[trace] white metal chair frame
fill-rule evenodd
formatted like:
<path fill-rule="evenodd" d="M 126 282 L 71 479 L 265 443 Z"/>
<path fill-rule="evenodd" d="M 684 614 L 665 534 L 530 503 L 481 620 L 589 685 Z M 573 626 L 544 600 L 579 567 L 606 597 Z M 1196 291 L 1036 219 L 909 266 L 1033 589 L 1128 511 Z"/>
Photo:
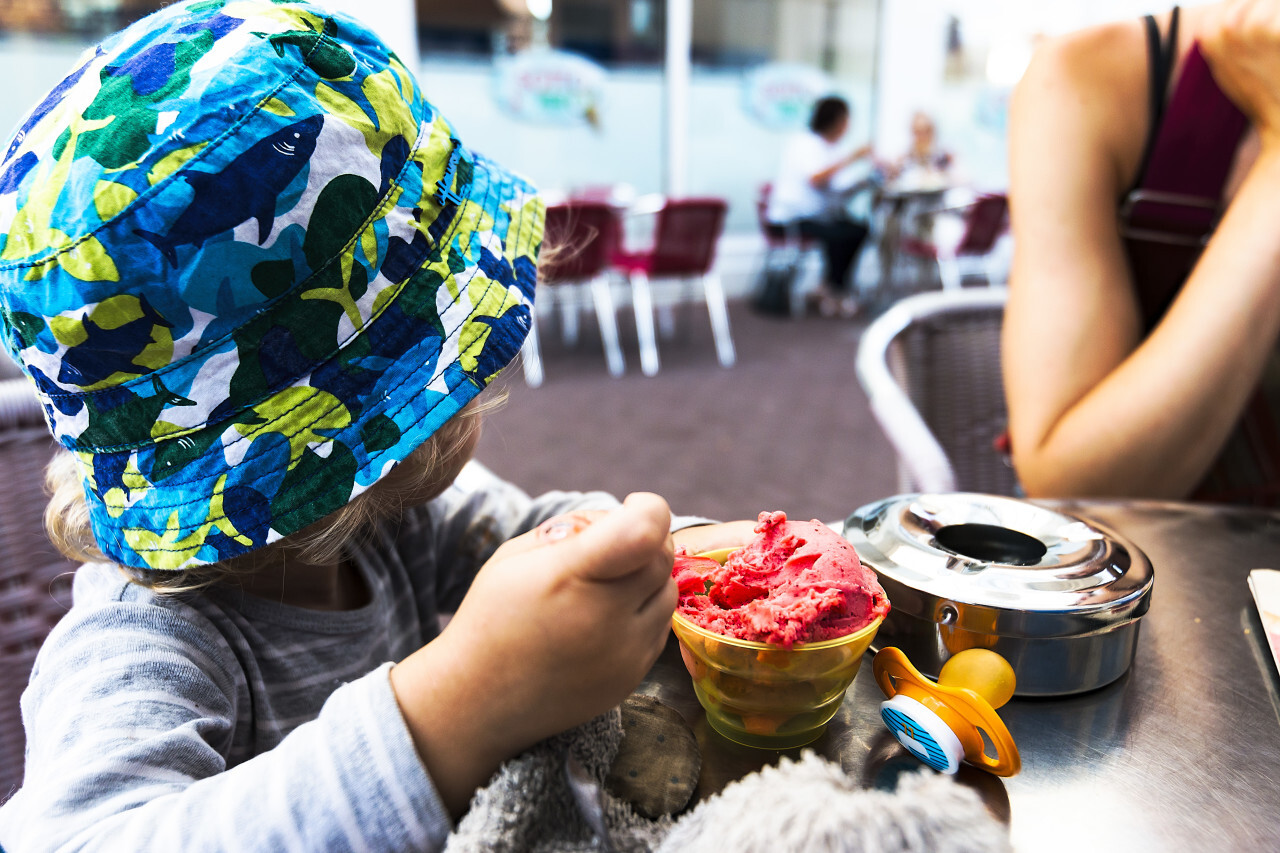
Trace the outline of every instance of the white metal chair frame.
<path fill-rule="evenodd" d="M 709 314 L 717 359 L 721 366 L 730 368 L 737 360 L 728 317 L 727 302 L 719 273 L 713 269 L 704 275 L 684 277 L 662 276 L 689 285 L 700 286 Z M 631 271 L 627 277 L 630 284 L 636 321 L 641 369 L 644 376 L 655 376 L 659 371 L 660 365 L 654 319 L 655 309 L 651 279 L 642 271 Z M 664 335 L 669 336 L 674 326 L 670 304 L 658 305 L 658 324 L 664 329 Z"/>
<path fill-rule="evenodd" d="M 976 274 L 985 278 L 988 286 L 998 286 L 1001 282 L 1000 271 L 996 264 L 996 249 L 1001 238 L 998 234 L 994 239 L 991 248 L 984 252 L 971 254 L 958 252 L 959 246 L 953 243 L 939 246 L 936 261 L 938 268 L 939 279 L 944 290 L 960 290 L 963 286 L 964 278 Z M 957 213 L 962 215 L 968 210 L 967 206 L 956 209 L 945 209 L 938 213 Z"/>
<path fill-rule="evenodd" d="M 545 379 L 538 328 L 540 318 L 551 311 L 555 303 L 559 305 L 561 330 L 565 344 L 572 346 L 578 342 L 580 329 L 579 319 L 588 291 L 596 314 L 609 373 L 616 378 L 625 373 L 625 361 L 620 341 L 612 289 L 616 275 L 606 255 L 604 263 L 593 275 L 560 279 L 552 277 L 539 283 L 538 301 L 531 318 L 530 331 L 522 347 L 522 362 L 526 383 L 531 387 L 539 387 Z M 584 239 L 577 235 L 579 222 L 575 222 L 561 239 Z M 586 202 L 587 206 L 596 208 L 595 215 L 600 216 L 599 203 Z M 617 251 L 611 240 L 608 252 Z M 612 239 L 621 239 L 620 224 L 619 231 Z M 571 244 L 566 251 L 576 251 Z M 552 218 L 549 208 L 548 221 Z M 584 214 L 580 211 L 575 218 Z"/>
<path fill-rule="evenodd" d="M 976 309 L 1003 310 L 1008 294 L 1007 288 L 1000 286 L 927 292 L 901 299 L 870 324 L 861 337 L 856 356 L 856 374 L 869 400 L 872 413 L 895 450 L 898 459 L 899 489 L 903 492 L 948 492 L 957 490 L 956 469 L 947 452 L 893 372 L 889 359 L 890 347 L 897 337 L 920 320 L 958 312 L 972 313 Z"/>
<path fill-rule="evenodd" d="M 957 225 L 954 236 L 948 239 L 929 238 L 923 241 L 923 248 L 929 249 L 928 253 L 907 249 L 901 233 L 901 221 L 894 227 L 894 248 L 889 259 L 882 259 L 882 274 L 908 259 L 914 262 L 918 275 L 924 276 L 924 270 L 935 268 L 942 290 L 961 290 L 966 277 L 981 275 L 989 286 L 1003 285 L 1007 277 L 1001 265 L 998 249 L 1003 235 L 1007 233 L 1007 199 L 1005 203 L 1004 225 L 996 229 L 989 245 L 976 252 L 964 246 L 969 235 L 970 215 L 977 212 L 977 204 L 991 204 L 994 194 L 976 194 L 959 189 L 947 192 L 966 193 L 971 197 L 961 203 L 940 204 L 919 206 L 912 213 L 898 216 L 902 221 L 911 216 L 926 216 L 935 221 L 931 229 L 936 233 L 947 225 Z M 891 227 L 886 222 L 881 225 L 881 240 L 885 239 L 885 232 Z M 880 286 L 882 293 L 891 282 L 882 282 Z M 910 241 L 921 246 L 921 240 Z"/>
<path fill-rule="evenodd" d="M 576 345 L 579 335 L 579 314 L 581 307 L 583 289 L 589 289 L 600 330 L 608 371 L 614 377 L 621 377 L 625 371 L 625 361 L 620 342 L 612 291 L 613 270 L 604 270 L 598 275 L 584 282 L 558 282 L 553 285 L 542 285 L 539 296 L 543 301 L 542 309 L 549 300 L 559 303 L 563 340 L 568 345 Z M 539 310 L 535 310 L 531 319 L 530 331 L 522 347 L 522 361 L 526 383 L 531 387 L 539 387 L 544 380 L 538 325 Z"/>
<path fill-rule="evenodd" d="M 731 367 L 736 361 L 736 351 L 733 343 L 724 288 L 719 274 L 714 267 L 702 276 L 675 276 L 663 275 L 655 278 L 678 281 L 686 285 L 700 286 L 708 312 L 718 362 L 724 367 Z M 637 332 L 641 370 L 645 376 L 655 376 L 660 368 L 655 320 L 655 303 L 652 283 L 648 274 L 640 270 L 633 270 L 623 274 L 630 286 Z M 628 211 L 628 217 L 657 217 L 668 201 L 661 194 L 649 194 L 639 198 Z M 674 325 L 669 304 L 658 305 L 658 323 L 668 335 Z"/>

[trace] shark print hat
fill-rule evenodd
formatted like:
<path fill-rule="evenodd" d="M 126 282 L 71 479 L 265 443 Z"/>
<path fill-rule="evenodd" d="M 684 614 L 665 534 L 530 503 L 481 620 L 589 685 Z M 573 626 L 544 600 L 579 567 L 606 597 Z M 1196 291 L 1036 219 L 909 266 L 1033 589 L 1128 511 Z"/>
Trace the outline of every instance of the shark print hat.
<path fill-rule="evenodd" d="M 292 534 L 339 508 L 382 477 L 478 393 L 517 353 L 529 328 L 545 207 L 533 188 L 464 145 L 398 58 L 359 22 L 294 0 L 191 0 L 164 8 L 90 50 L 16 129 L 0 167 L 0 341 L 32 380 L 54 436 L 79 459 L 96 539 L 107 557 L 129 566 L 170 571 L 229 558 Z"/>

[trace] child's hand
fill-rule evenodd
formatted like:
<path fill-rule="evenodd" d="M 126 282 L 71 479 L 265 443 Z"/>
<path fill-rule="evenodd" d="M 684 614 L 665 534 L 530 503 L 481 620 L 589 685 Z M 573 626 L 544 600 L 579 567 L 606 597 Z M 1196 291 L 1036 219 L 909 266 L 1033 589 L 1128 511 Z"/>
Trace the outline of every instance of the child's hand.
<path fill-rule="evenodd" d="M 541 739 L 581 723 L 621 702 L 640 682 L 664 647 L 677 592 L 671 574 L 674 547 L 669 534 L 670 510 L 656 494 L 632 494 L 618 510 L 580 517 L 582 528 L 556 539 L 550 524 L 503 545 L 484 566 L 442 636 L 392 669 L 392 686 L 419 751 L 449 809 L 458 815 L 474 790 L 506 760 Z"/>
<path fill-rule="evenodd" d="M 664 500 L 652 494 L 629 495 L 623 507 L 613 512 L 570 515 L 589 522 L 557 540 L 556 534 L 564 529 L 553 522 L 502 546 L 481 570 L 447 630 L 466 635 L 466 646 L 481 649 L 487 666 L 503 672 L 501 695 L 489 698 L 504 703 L 518 720 L 512 723 L 528 729 L 529 744 L 582 722 L 622 701 L 641 680 L 662 650 L 676 597 L 670 577 L 673 549 L 669 534 L 670 512 Z"/>

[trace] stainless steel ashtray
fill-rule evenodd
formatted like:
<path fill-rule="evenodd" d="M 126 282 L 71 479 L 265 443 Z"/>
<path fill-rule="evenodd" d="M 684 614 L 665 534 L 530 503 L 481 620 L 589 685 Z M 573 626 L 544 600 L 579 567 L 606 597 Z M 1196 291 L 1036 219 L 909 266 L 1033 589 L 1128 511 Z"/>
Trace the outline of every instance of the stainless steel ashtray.
<path fill-rule="evenodd" d="M 1083 692 L 1109 684 L 1127 671 L 1134 657 L 1140 617 L 1148 610 L 1154 575 L 1146 556 L 1123 537 L 1097 524 L 1018 499 L 971 493 L 897 495 L 859 508 L 845 521 L 843 534 L 855 547 L 862 561 L 876 571 L 893 607 L 878 633 L 873 647 L 897 646 L 920 671 L 936 678 L 944 662 L 957 651 L 977 647 L 993 649 L 1007 659 L 1017 674 L 1017 696 L 1052 696 Z"/>

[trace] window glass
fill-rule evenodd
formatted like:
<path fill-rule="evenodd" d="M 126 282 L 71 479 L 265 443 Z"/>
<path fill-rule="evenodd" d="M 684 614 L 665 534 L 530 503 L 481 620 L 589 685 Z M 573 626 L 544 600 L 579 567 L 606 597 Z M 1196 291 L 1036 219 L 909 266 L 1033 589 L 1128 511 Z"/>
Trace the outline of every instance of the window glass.
<path fill-rule="evenodd" d="M 415 0 L 419 70 L 428 98 L 438 104 L 472 146 L 519 171 L 553 193 L 616 191 L 620 198 L 663 190 L 665 0 Z M 855 105 L 850 144 L 868 139 L 871 125 L 877 0 L 694 0 L 693 13 L 687 192 L 725 197 L 730 203 L 729 231 L 754 229 L 756 191 L 774 173 L 783 141 L 808 112 L 802 93 L 828 89 L 845 95 Z M 86 45 L 165 4 L 160 0 L 13 0 L 0 6 L 0 71 L 8 83 L 0 101 L 0 123 L 7 129 L 66 73 Z"/>
<path fill-rule="evenodd" d="M 756 199 L 763 185 L 774 178 L 787 137 L 806 128 L 811 100 L 820 95 L 836 93 L 850 101 L 853 115 L 844 143 L 853 148 L 869 141 L 874 118 L 875 46 L 878 16 L 876 0 L 695 0 L 688 187 L 691 194 L 722 196 L 730 201 L 728 230 L 748 233 L 757 228 Z M 854 200 L 855 207 L 869 205 L 869 195 Z"/>
<path fill-rule="evenodd" d="M 664 77 L 666 0 L 552 0 L 546 20 L 533 16 L 528 0 L 462 4 L 417 0 L 423 84 L 466 137 L 554 193 L 613 193 L 621 198 L 663 191 Z M 755 229 L 755 198 L 761 184 L 773 176 L 784 139 L 807 119 L 808 101 L 799 96 L 839 92 L 855 105 L 850 145 L 870 138 L 877 10 L 877 0 L 695 0 L 693 7 L 687 186 L 689 194 L 722 196 L 730 202 L 728 231 Z M 576 69 L 563 54 L 580 58 L 586 63 Z"/>

